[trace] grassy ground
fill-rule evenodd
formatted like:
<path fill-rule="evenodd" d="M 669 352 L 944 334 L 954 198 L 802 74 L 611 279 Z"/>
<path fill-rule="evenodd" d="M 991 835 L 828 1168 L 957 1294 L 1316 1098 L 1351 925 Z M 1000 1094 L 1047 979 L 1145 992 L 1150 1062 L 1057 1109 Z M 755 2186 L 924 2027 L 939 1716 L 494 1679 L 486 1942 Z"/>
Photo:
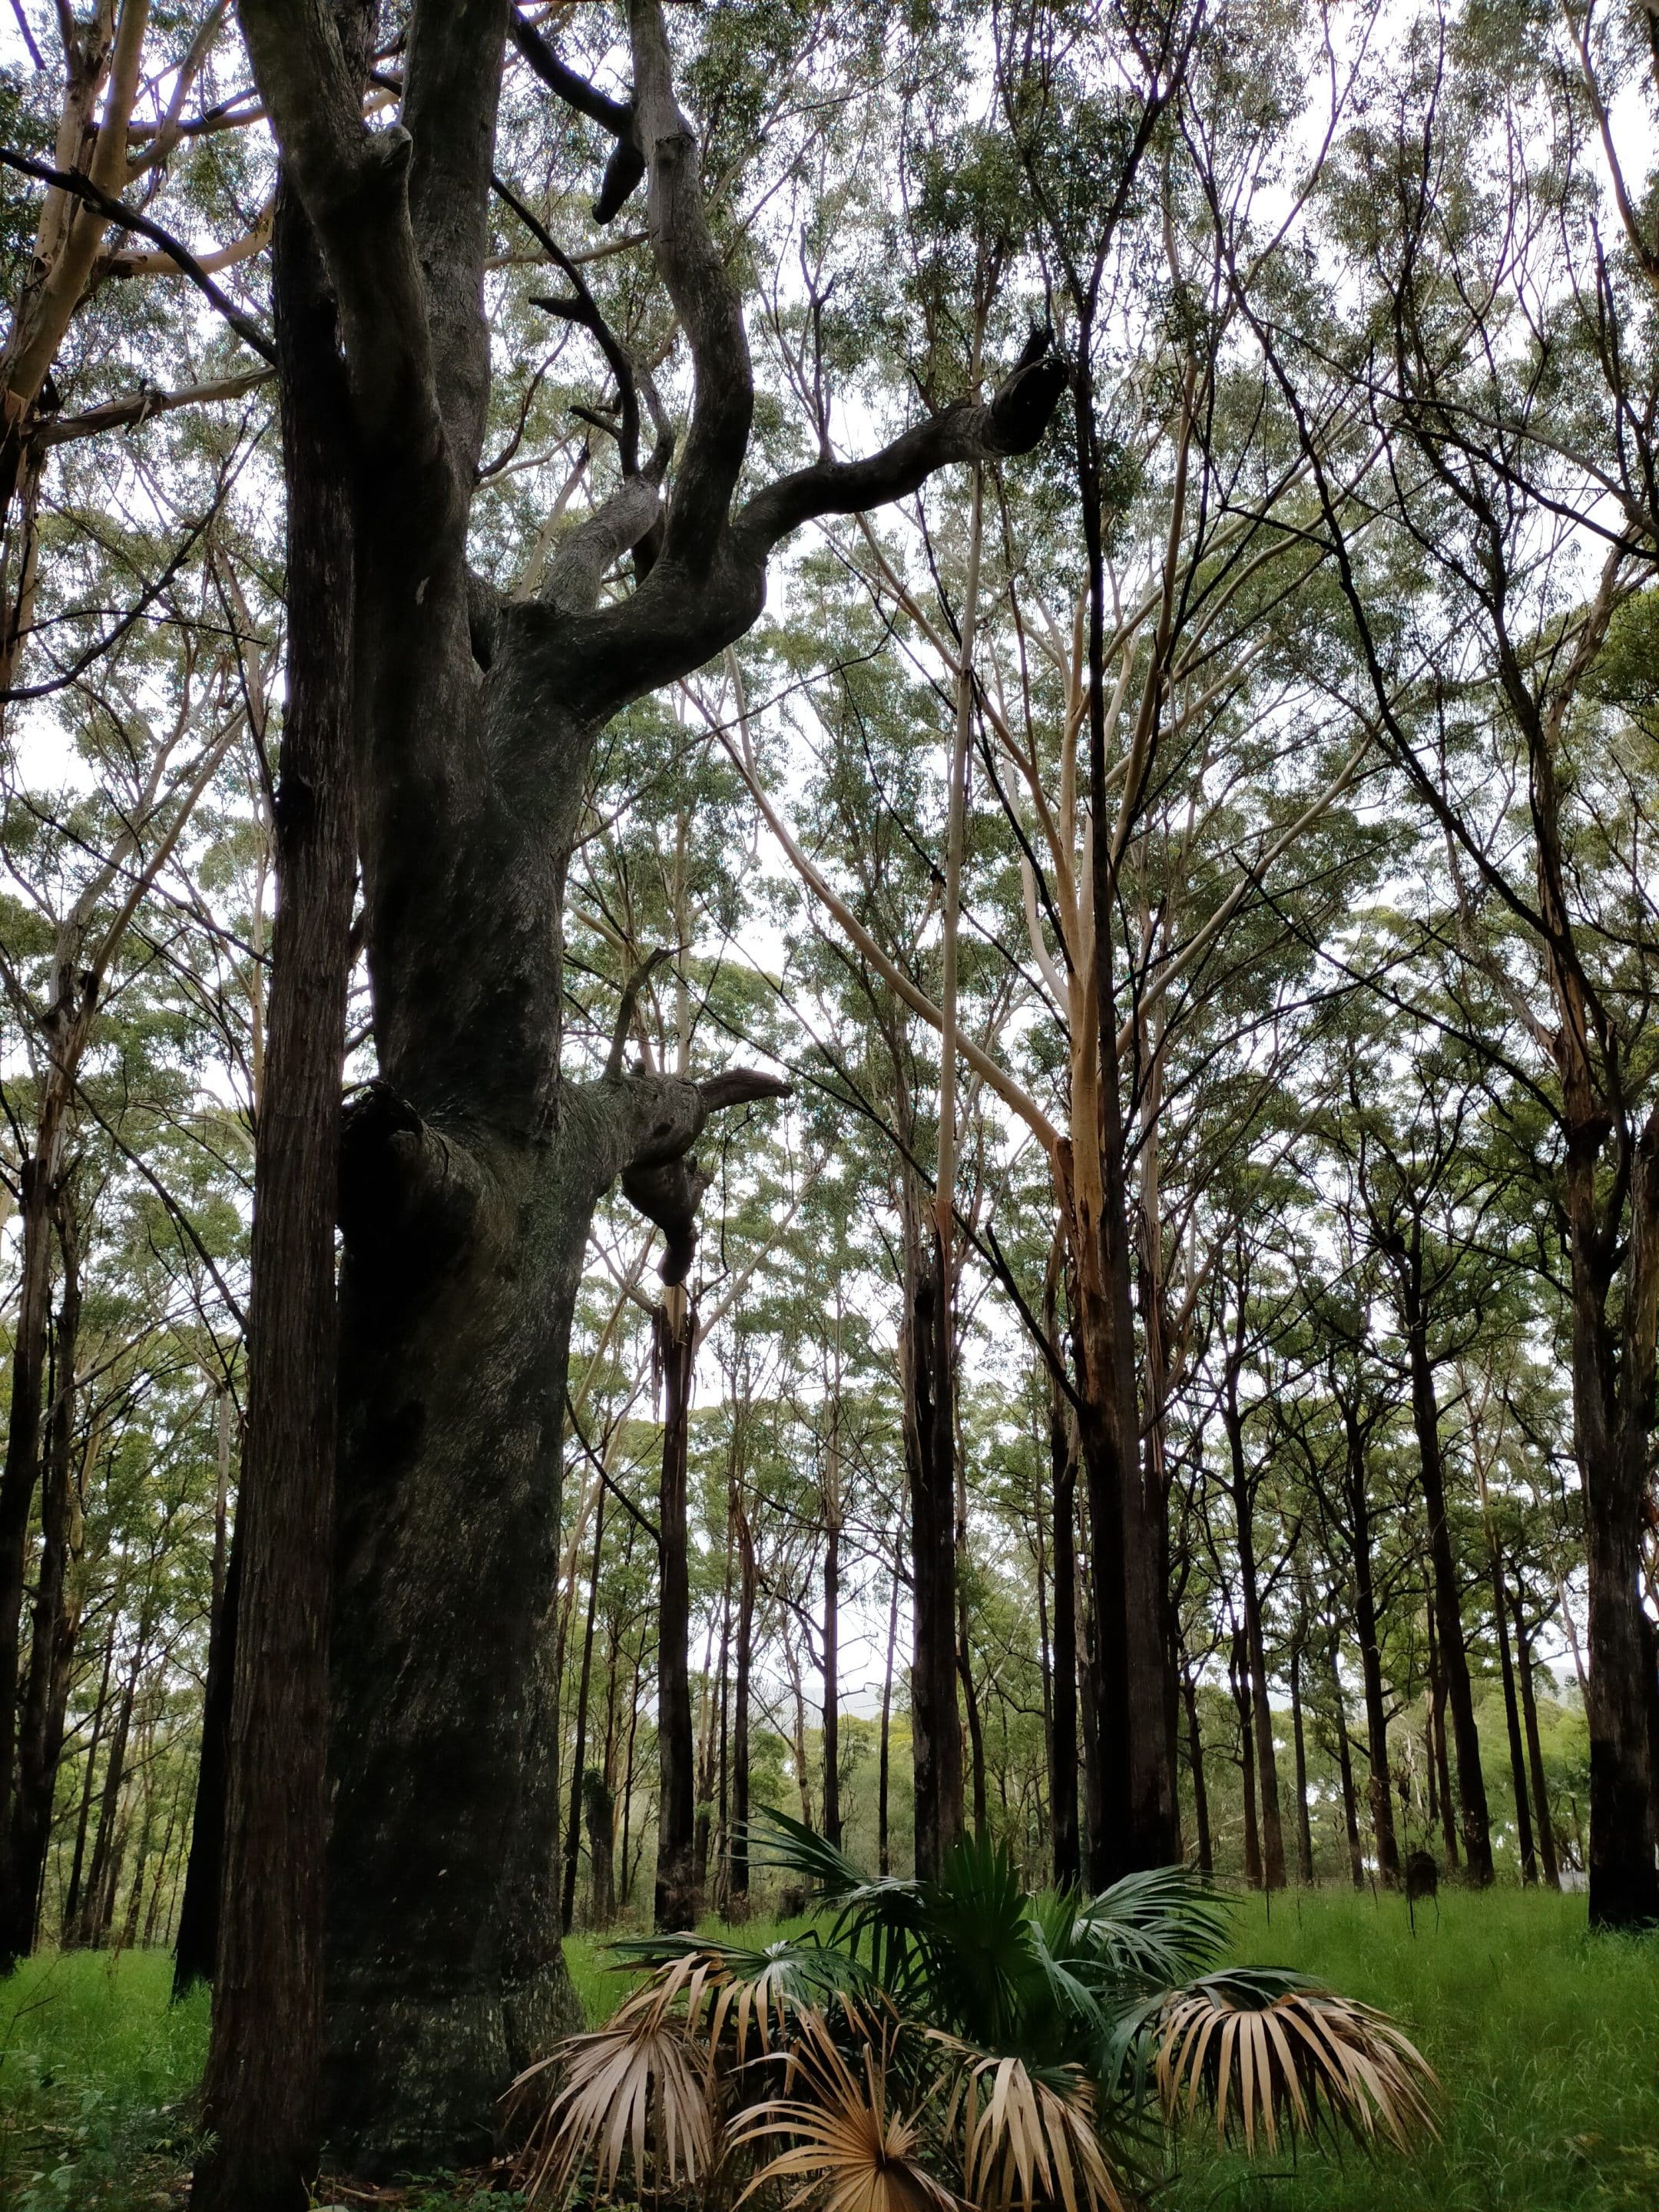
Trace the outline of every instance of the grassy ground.
<path fill-rule="evenodd" d="M 1498 1892 L 1483 1898 L 1450 1892 L 1410 1936 L 1403 1902 L 1330 1892 L 1239 1906 L 1235 1954 L 1311 1972 L 1399 2016 L 1439 2072 L 1448 2094 L 1443 2141 L 1412 2161 L 1314 2154 L 1251 2166 L 1195 2136 L 1181 2144 L 1177 2174 L 1159 2202 L 1171 2212 L 1612 2212 L 1612 2208 L 1659 2207 L 1659 1936 L 1638 1942 L 1589 1936 L 1583 1899 Z M 185 2114 L 205 2042 L 205 2001 L 168 2006 L 169 1961 L 157 1955 L 76 1955 L 27 1962 L 0 1990 L 0 2205 L 7 2212 L 178 2212 L 191 2146 Z M 590 2018 L 604 2017 L 623 1987 L 599 1947 L 580 1940 L 568 1947 L 572 1972 Z M 405 2197 L 405 2212 L 449 2212 L 470 2198 L 438 2187 Z M 767 1942 L 777 1930 L 755 1923 L 747 1940 Z M 476 2203 L 501 2212 L 514 2200 L 495 2196 Z"/>
<path fill-rule="evenodd" d="M 1340 2163 L 1327 2153 L 1251 2165 L 1194 2140 L 1183 2147 L 1181 2177 L 1169 2200 L 1183 2212 L 1591 2212 L 1659 2205 L 1659 1936 L 1628 1940 L 1588 1934 L 1584 1898 L 1498 1891 L 1482 1896 L 1448 1890 L 1437 1916 L 1419 1909 L 1414 1940 L 1401 1899 L 1328 1892 L 1276 1901 L 1269 1919 L 1260 1899 L 1249 1899 L 1238 1910 L 1236 1948 L 1239 1958 L 1313 1973 L 1399 2018 L 1437 2069 L 1447 2091 L 1443 2141 L 1409 2162 L 1391 2155 L 1373 2165 L 1352 2154 Z"/>

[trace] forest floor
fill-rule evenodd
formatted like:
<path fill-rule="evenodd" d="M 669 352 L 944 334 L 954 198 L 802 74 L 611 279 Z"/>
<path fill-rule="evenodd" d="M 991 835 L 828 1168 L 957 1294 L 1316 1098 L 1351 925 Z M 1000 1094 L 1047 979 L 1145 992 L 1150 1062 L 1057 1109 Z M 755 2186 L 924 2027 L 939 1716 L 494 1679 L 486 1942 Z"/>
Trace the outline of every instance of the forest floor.
<path fill-rule="evenodd" d="M 1600 2212 L 1659 2205 L 1659 1940 L 1589 1936 L 1583 1897 L 1449 1892 L 1410 1929 L 1402 1900 L 1331 1890 L 1240 1904 L 1234 1949 L 1238 1959 L 1306 1970 L 1394 2014 L 1420 2044 L 1447 2090 L 1443 2140 L 1413 2160 L 1307 2154 L 1250 2164 L 1194 2135 L 1182 2139 L 1175 2176 L 1157 2201 L 1170 2212 Z M 188 2102 L 206 2043 L 206 1997 L 169 2005 L 170 1960 L 161 1955 L 76 1954 L 28 1961 L 0 1990 L 0 2208 L 15 2212 L 179 2212 L 191 2148 Z M 604 2017 L 620 1989 L 597 1943 L 580 1939 L 569 1945 L 572 1970 L 591 2019 Z M 401 2212 L 505 2212 L 514 2197 L 434 2184 L 400 2194 Z M 324 2191 L 318 2203 L 375 2202 Z M 750 1926 L 748 1940 L 769 1940 L 773 1930 Z"/>

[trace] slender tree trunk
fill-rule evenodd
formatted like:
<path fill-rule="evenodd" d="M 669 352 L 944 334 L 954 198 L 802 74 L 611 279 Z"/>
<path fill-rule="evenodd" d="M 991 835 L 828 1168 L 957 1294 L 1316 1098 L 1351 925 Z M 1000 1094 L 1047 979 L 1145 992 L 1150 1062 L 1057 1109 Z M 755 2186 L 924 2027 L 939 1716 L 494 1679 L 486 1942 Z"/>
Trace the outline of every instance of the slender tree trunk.
<path fill-rule="evenodd" d="M 601 1485 L 596 1501 L 594 1538 L 577 1697 L 569 1809 L 566 1841 L 561 1916 L 564 1933 L 571 1932 L 578 1867 L 583 1790 L 586 1785 L 586 1731 L 604 1527 L 605 1491 Z"/>
<path fill-rule="evenodd" d="M 1518 1588 L 1513 1597 L 1513 1616 L 1521 1698 L 1531 1775 L 1533 1800 L 1536 1815 L 1537 1838 L 1545 1883 L 1552 1888 L 1559 1888 L 1559 1871 L 1544 1766 L 1529 1638 L 1525 1627 L 1522 1597 Z"/>
<path fill-rule="evenodd" d="M 1364 1887 L 1364 1870 L 1346 1711 L 1340 1680 L 1338 1642 L 1333 1631 L 1328 1645 L 1328 1663 L 1333 1705 L 1334 1723 L 1345 1827 L 1352 1885 L 1357 1891 Z"/>
<path fill-rule="evenodd" d="M 106 1765 L 79 1931 L 80 1944 L 89 1948 L 99 1943 L 107 1923 L 121 1856 L 118 1845 L 118 1816 L 126 1771 L 125 1762 L 134 1706 L 148 1638 L 142 1630 L 135 1643 L 133 1660 L 122 1689 Z"/>
<path fill-rule="evenodd" d="M 1045 1282 L 1044 1322 L 1050 1351 L 1048 1424 L 1051 1477 L 1051 1522 L 1054 1570 L 1052 1721 L 1049 1734 L 1049 1795 L 1054 1877 L 1057 1887 L 1074 1887 L 1081 1877 L 1079 1827 L 1079 1722 L 1077 1693 L 1076 1559 L 1075 1534 L 1078 1456 L 1075 1426 L 1057 1373 L 1062 1355 L 1057 1311 L 1060 1250 L 1056 1239 Z"/>
<path fill-rule="evenodd" d="M 895 1559 L 891 1585 L 879 1726 L 878 1795 L 878 1854 L 879 1875 L 885 1880 L 890 1874 L 890 1741 L 891 1704 L 897 1634 L 899 1586 L 899 1562 Z"/>
<path fill-rule="evenodd" d="M 1526 1765 L 1513 1662 L 1511 1656 L 1501 1554 L 1495 1542 L 1490 1551 L 1495 1626 L 1498 1641 L 1512 1784 L 1516 1810 L 1517 1841 L 1524 1886 L 1537 1883 L 1538 1868 L 1526 1779 Z"/>
<path fill-rule="evenodd" d="M 1427 1747 L 1430 1777 L 1431 1820 L 1437 1806 L 1443 1832 L 1447 1868 L 1455 1871 L 1460 1864 L 1455 1803 L 1452 1790 L 1444 1719 L 1448 1699 L 1448 1686 L 1432 1601 L 1428 1611 L 1426 1637 L 1431 1689 L 1427 1717 Z"/>
<path fill-rule="evenodd" d="M 746 1917 L 750 1888 L 749 1825 L 750 1814 L 750 1707 L 753 1620 L 757 1591 L 757 1576 L 752 1533 L 740 1500 L 737 1508 L 739 1573 L 732 1725 L 732 1839 L 730 1854 L 729 1910 L 734 1919 Z"/>
<path fill-rule="evenodd" d="M 1462 1595 L 1447 1515 L 1437 1395 L 1430 1357 L 1415 1244 L 1408 1249 L 1402 1276 L 1413 1419 L 1426 1512 L 1441 1668 L 1450 1707 L 1463 1846 L 1470 1880 L 1477 1887 L 1489 1885 L 1493 1878 L 1489 1819 L 1462 1619 Z"/>
<path fill-rule="evenodd" d="M 350 778 L 353 568 L 349 459 L 341 440 L 346 407 L 331 302 L 311 228 L 290 189 L 281 193 L 272 252 L 288 506 L 289 697 L 276 815 L 277 885 L 265 1074 L 257 1137 L 249 1355 L 249 1418 L 237 1522 L 242 1559 L 236 1630 L 216 1994 L 203 2103 L 212 2145 L 198 2162 L 191 2197 L 198 2212 L 295 2212 L 306 2203 L 319 2149 L 317 2057 L 321 2046 L 337 1368 L 334 1226 L 340 1182 L 340 1097 L 356 848 Z"/>
<path fill-rule="evenodd" d="M 1390 1795 L 1386 1713 L 1375 1595 L 1371 1528 L 1363 1448 L 1350 1423 L 1347 1443 L 1347 1480 L 1350 1515 L 1355 1626 L 1360 1659 L 1366 1720 L 1369 1776 L 1368 1794 L 1381 1880 L 1390 1886 L 1399 1881 L 1400 1865 Z"/>
<path fill-rule="evenodd" d="M 100 1688 L 93 1711 L 70 1877 L 65 1887 L 60 1920 L 61 1939 L 67 1947 L 76 1942 L 82 1898 L 82 1881 L 92 1804 L 94 1801 L 97 1753 L 100 1747 L 110 1689 L 118 1607 L 113 1605 L 106 1639 Z"/>
<path fill-rule="evenodd" d="M 23 1694 L 9 1851 L 10 1878 L 0 1899 L 15 1916 L 0 1932 L 0 1958 L 19 1956 L 33 1948 L 65 1723 L 79 1607 L 67 1584 L 78 1526 L 73 1465 L 77 1392 L 76 1369 L 81 1304 L 78 1236 L 70 1193 L 59 1203 L 58 1224 L 64 1272 L 53 1344 L 53 1390 L 48 1419 L 41 1501 L 41 1537 L 28 1672 Z"/>
<path fill-rule="evenodd" d="M 823 1834 L 828 1841 L 839 1849 L 842 1839 L 840 1782 L 838 1674 L 841 1534 L 838 1504 L 833 1503 L 824 1533 L 823 1659 Z"/>
<path fill-rule="evenodd" d="M 1243 1615 L 1244 1652 L 1249 1673 L 1259 1797 L 1264 1887 L 1272 1891 L 1285 1888 L 1286 1879 L 1278 1772 L 1267 1689 L 1264 1634 L 1254 1540 L 1253 1492 L 1244 1455 L 1242 1421 L 1237 1399 L 1237 1369 L 1230 1361 L 1227 1401 L 1223 1409 L 1230 1449 Z"/>
<path fill-rule="evenodd" d="M 1257 1764 L 1253 1741 L 1258 1717 L 1254 1713 L 1248 1661 L 1243 1632 L 1235 1631 L 1230 1658 L 1230 1674 L 1239 1729 L 1243 1800 L 1244 1869 L 1246 1881 L 1253 1887 L 1263 1887 L 1263 1870 L 1260 1844 L 1256 1790 Z"/>
<path fill-rule="evenodd" d="M 658 1680 L 659 1826 L 653 1924 L 665 1932 L 694 1928 L 700 1911 L 695 1881 L 695 1759 L 689 1666 L 690 1604 L 687 1454 L 696 1339 L 696 1310 L 684 1291 L 665 1287 L 655 1316 L 657 1353 L 663 1377 L 665 1412 L 659 1518 L 660 1545 Z"/>
<path fill-rule="evenodd" d="M 1193 1780 L 1194 1803 L 1199 1871 L 1206 1875 L 1213 1872 L 1213 1856 L 1204 1755 L 1195 1682 L 1189 1666 L 1182 1665 L 1181 1684 L 1186 1717 L 1189 1760 Z"/>
<path fill-rule="evenodd" d="M 1299 1630 L 1291 1652 L 1291 1687 L 1297 1826 L 1297 1880 L 1303 1886 L 1311 1886 L 1315 1879 L 1307 1780 L 1307 1768 L 1301 1686 L 1303 1646 Z"/>

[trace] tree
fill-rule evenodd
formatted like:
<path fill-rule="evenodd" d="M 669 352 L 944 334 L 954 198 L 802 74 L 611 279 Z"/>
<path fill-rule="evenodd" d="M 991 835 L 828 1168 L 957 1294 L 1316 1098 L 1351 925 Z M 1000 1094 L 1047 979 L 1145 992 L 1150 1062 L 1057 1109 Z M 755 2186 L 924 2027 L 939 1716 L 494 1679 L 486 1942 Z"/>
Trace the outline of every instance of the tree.
<path fill-rule="evenodd" d="M 864 461 L 817 460 L 732 504 L 753 420 L 753 382 L 738 295 L 710 228 L 659 7 L 636 0 L 629 11 L 634 88 L 627 106 L 594 94 L 498 3 L 412 12 L 398 129 L 369 131 L 331 14 L 249 0 L 240 21 L 293 191 L 313 223 L 338 303 L 349 398 L 356 630 L 356 814 L 380 1079 L 343 1133 L 342 1449 L 336 1567 L 325 2102 L 329 2136 L 366 2172 L 466 2152 L 489 2140 L 490 2102 L 519 2058 L 568 2021 L 571 2002 L 558 1948 L 557 1784 L 545 1631 L 554 1593 L 563 1376 L 572 1306 L 593 1203 L 617 1179 L 677 1247 L 689 1237 L 695 1197 L 686 1158 L 708 1115 L 777 1088 L 743 1071 L 702 1080 L 611 1071 L 580 1083 L 561 1068 L 563 885 L 596 734 L 628 702 L 703 663 L 754 622 L 774 546 L 811 515 L 903 495 L 935 468 L 1036 443 L 1065 375 L 1052 357 L 1024 363 L 990 401 L 934 414 Z M 618 141 L 599 207 L 607 219 L 643 177 L 652 256 L 688 339 L 696 388 L 668 495 L 669 434 L 641 460 L 638 378 L 578 276 L 559 310 L 593 332 L 617 381 L 622 411 L 616 487 L 561 544 L 532 599 L 512 603 L 468 569 L 466 527 L 489 398 L 489 336 L 480 307 L 503 51 L 509 31 L 544 76 Z M 635 550 L 635 589 L 600 603 L 611 563 Z"/>

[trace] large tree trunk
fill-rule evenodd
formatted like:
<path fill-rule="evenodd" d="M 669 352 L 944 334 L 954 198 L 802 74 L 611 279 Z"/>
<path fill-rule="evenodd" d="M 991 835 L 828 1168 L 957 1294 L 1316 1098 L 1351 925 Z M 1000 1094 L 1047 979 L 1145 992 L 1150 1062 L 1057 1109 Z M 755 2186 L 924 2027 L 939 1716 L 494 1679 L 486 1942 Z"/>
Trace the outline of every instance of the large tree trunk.
<path fill-rule="evenodd" d="M 1462 1591 L 1447 1516 L 1437 1401 L 1428 1346 L 1418 1254 L 1414 1240 L 1402 1257 L 1401 1280 L 1410 1372 L 1413 1415 L 1426 1513 L 1440 1663 L 1450 1710 L 1462 1839 L 1470 1881 L 1477 1887 L 1489 1886 L 1493 1878 L 1489 1819 L 1462 1618 Z"/>
<path fill-rule="evenodd" d="M 230 1540 L 228 1568 L 210 1628 L 207 1674 L 191 1840 L 175 1941 L 173 1994 L 180 1996 L 198 1981 L 211 1980 L 216 1966 L 222 1891 L 223 1846 L 242 1556 L 239 1524 Z"/>
<path fill-rule="evenodd" d="M 695 1871 L 696 1825 L 695 1747 L 689 1664 L 690 1608 L 687 1471 L 690 1411 L 696 1334 L 695 1308 L 682 1290 L 665 1286 L 654 1321 L 657 1361 L 664 1381 L 664 1424 L 659 1509 L 659 1542 L 658 1746 L 659 1749 L 659 1824 L 653 1924 L 659 1929 L 672 1931 L 694 1928 L 700 1909 Z"/>
<path fill-rule="evenodd" d="M 337 1354 L 333 1222 L 338 1197 L 340 1097 L 355 853 L 350 777 L 353 554 L 335 313 L 310 225 L 290 186 L 283 190 L 272 246 L 288 508 L 289 698 L 275 815 L 277 886 L 265 1073 L 258 1129 L 250 1300 L 248 1425 L 238 1511 L 240 1557 L 212 2032 L 203 2097 L 212 2145 L 198 2166 L 191 2201 L 204 2212 L 298 2212 L 318 2165 L 317 2057 L 321 2036 L 329 1697 L 329 1612 L 335 1474 Z"/>

